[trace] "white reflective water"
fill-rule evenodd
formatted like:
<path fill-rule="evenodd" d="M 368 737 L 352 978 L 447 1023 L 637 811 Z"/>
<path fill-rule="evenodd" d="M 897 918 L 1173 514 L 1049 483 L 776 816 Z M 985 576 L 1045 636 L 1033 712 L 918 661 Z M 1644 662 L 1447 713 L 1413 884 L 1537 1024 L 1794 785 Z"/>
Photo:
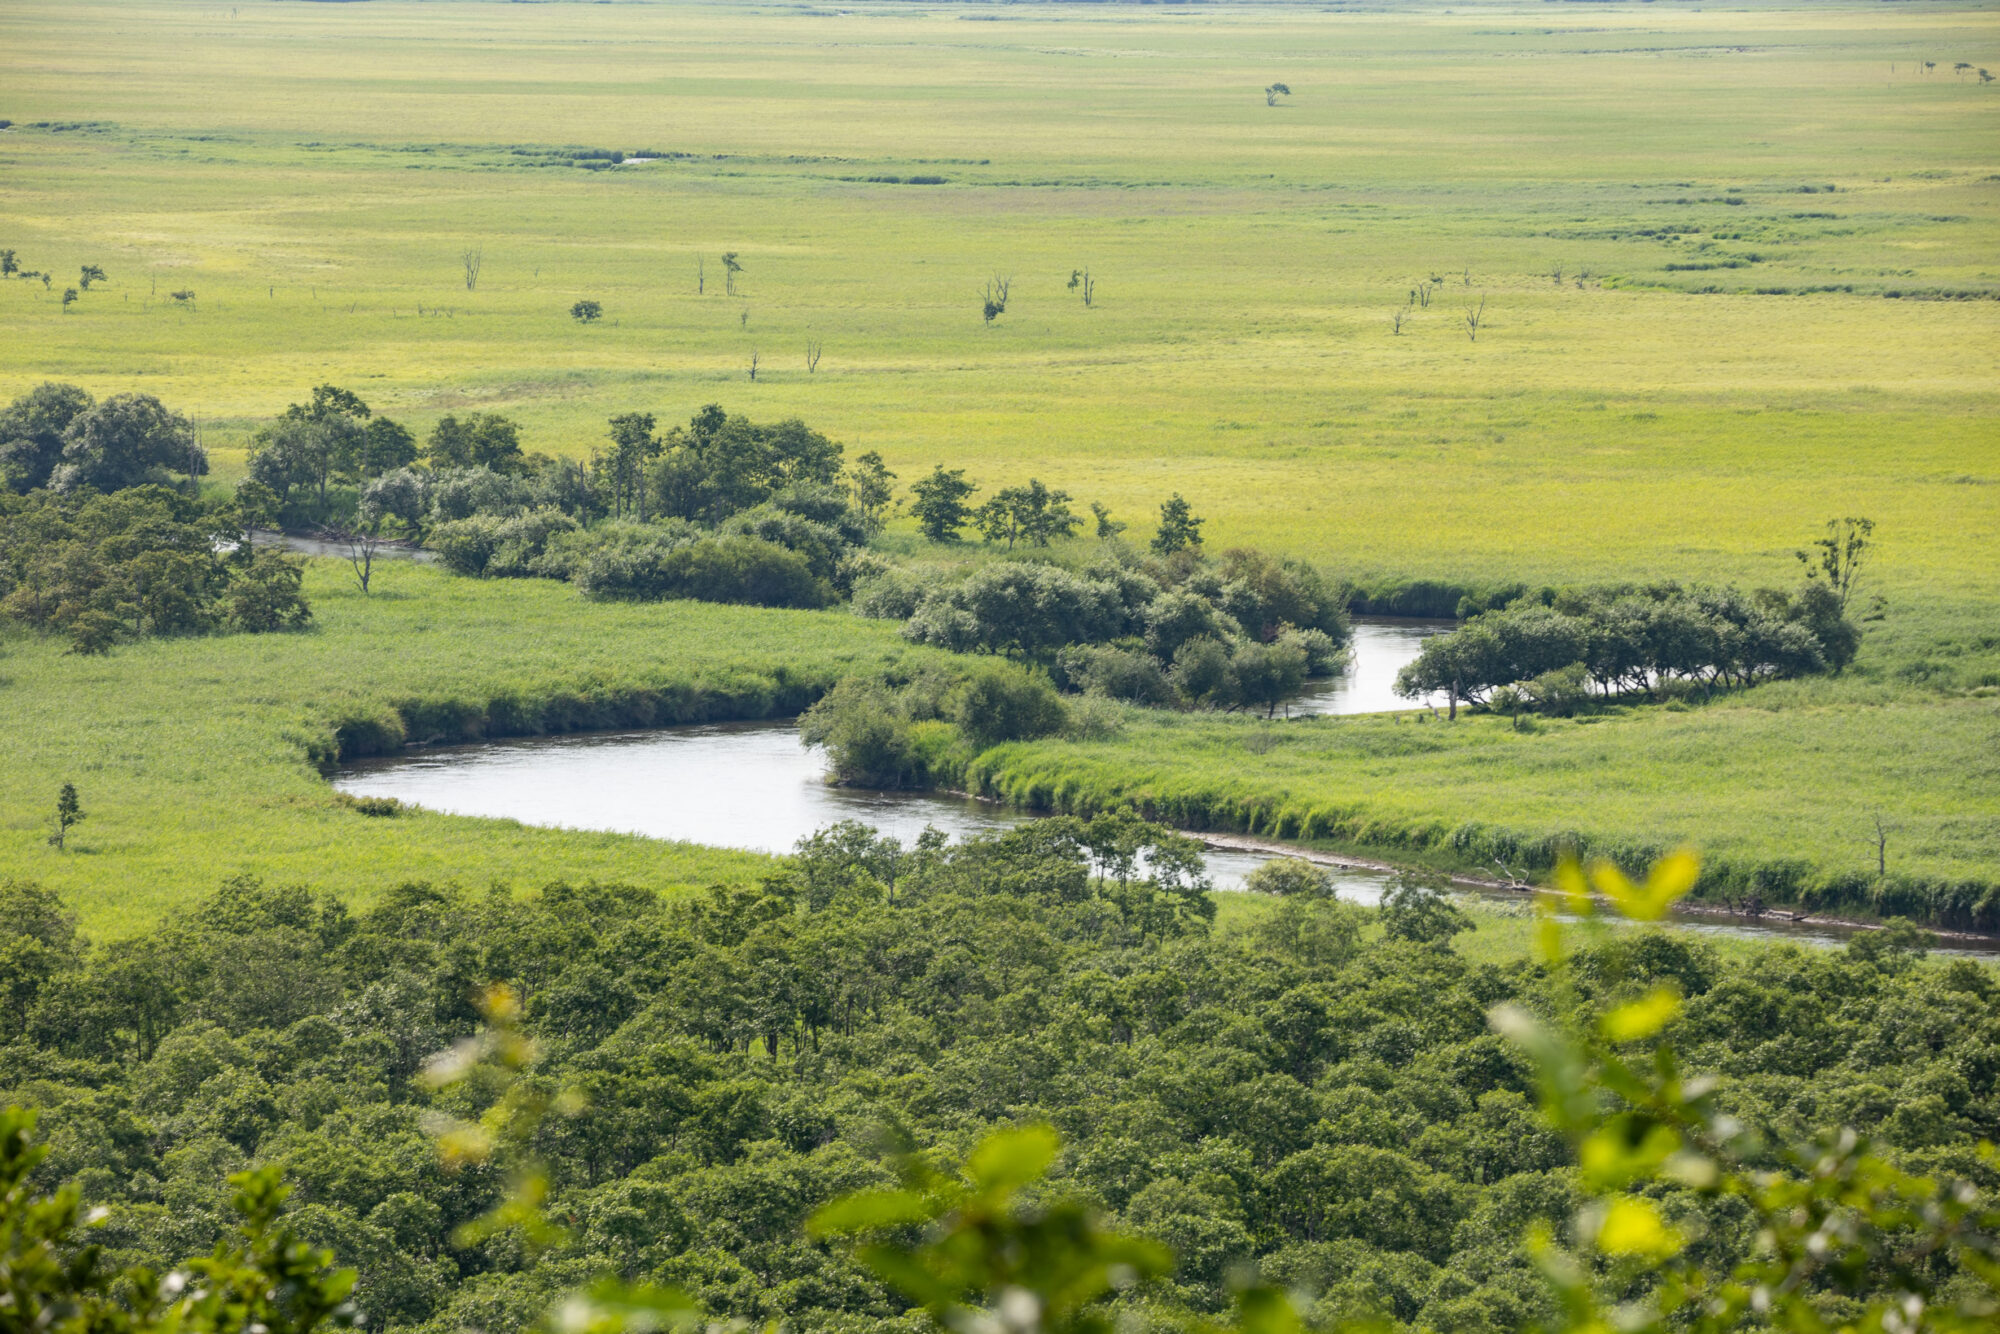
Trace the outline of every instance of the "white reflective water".
<path fill-rule="evenodd" d="M 1370 713 L 1408 709 L 1422 703 L 1442 704 L 1444 699 L 1413 701 L 1397 695 L 1393 689 L 1399 670 L 1419 656 L 1424 640 L 1455 628 L 1454 621 L 1395 618 L 1358 618 L 1354 621 L 1348 667 L 1339 675 L 1311 683 L 1284 707 L 1291 716 Z"/>

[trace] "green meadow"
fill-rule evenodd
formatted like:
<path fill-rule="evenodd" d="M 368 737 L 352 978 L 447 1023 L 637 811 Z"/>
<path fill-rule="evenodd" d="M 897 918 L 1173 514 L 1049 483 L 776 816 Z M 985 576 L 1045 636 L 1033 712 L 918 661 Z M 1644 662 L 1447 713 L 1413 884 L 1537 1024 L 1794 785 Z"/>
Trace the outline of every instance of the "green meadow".
<path fill-rule="evenodd" d="M 1152 718 L 1105 742 L 1013 748 L 982 763 L 983 782 L 1026 801 L 1194 793 L 1214 811 L 1341 810 L 1354 843 L 1475 824 L 1532 838 L 1579 830 L 1631 848 L 1690 840 L 1734 861 L 1862 869 L 1878 814 L 1908 872 L 1989 881 L 2000 856 L 2000 90 L 1953 66 L 2000 66 L 2000 17 L 1978 5 L 1411 4 L 1372 11 L 1286 7 L 45 3 L 0 9 L 0 243 L 53 282 L 0 281 L 0 397 L 56 377 L 104 394 L 141 388 L 196 416 L 225 482 L 257 425 L 330 380 L 421 432 L 445 412 L 504 411 L 533 450 L 587 456 L 616 411 L 680 419 L 710 401 L 761 420 L 795 414 L 911 478 L 939 461 L 991 486 L 1037 476 L 1144 529 L 1168 492 L 1193 499 L 1212 547 L 1256 543 L 1364 582 L 1693 578 L 1788 584 L 1793 550 L 1836 514 L 1873 517 L 1879 541 L 1862 584 L 1870 638 L 1851 673 L 1683 711 L 1637 710 L 1515 734 L 1502 721 L 1313 723 L 1255 751 L 1253 719 Z M 129 927 L 237 870 L 372 891 L 407 875 L 528 884 L 560 874 L 691 884 L 747 862 L 730 854 L 428 816 L 376 821 L 334 805 L 308 762 L 313 719 L 441 701 L 572 700 L 594 679 L 620 698 L 724 675 L 798 683 L 871 667 L 902 648 L 889 628 L 844 617 L 703 607 L 594 608 L 559 586 L 485 586 L 399 569 L 365 602 L 325 567 L 311 581 L 321 628 L 301 637 L 148 643 L 90 663 L 17 638 L 0 668 L 0 843 L 6 862 L 75 895 L 94 925 Z M 74 857 L 39 850 L 49 793 L 73 776 L 93 807 Z M 60 292 L 90 262 L 110 273 L 65 312 Z M 984 322 L 981 289 L 1009 278 L 1007 312 Z M 1067 282 L 1081 268 L 1098 285 L 1088 307 Z M 577 299 L 603 304 L 595 325 L 568 317 Z"/>

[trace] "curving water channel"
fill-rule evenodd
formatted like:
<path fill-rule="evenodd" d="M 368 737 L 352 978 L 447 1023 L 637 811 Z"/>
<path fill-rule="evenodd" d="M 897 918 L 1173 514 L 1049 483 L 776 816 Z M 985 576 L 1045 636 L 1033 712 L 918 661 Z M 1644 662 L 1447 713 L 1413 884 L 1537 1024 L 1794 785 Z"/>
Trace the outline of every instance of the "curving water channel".
<path fill-rule="evenodd" d="M 910 844 L 928 824 L 958 840 L 1011 827 L 1039 817 L 1025 812 L 946 794 L 833 787 L 825 781 L 825 757 L 802 746 L 794 721 L 782 720 L 505 740 L 429 749 L 347 765 L 333 778 L 336 789 L 357 796 L 384 797 L 449 814 L 514 820 L 530 825 L 616 832 L 777 854 L 790 852 L 798 840 L 841 820 L 854 819 Z M 1390 692 L 1396 669 L 1414 657 L 1423 639 L 1449 624 L 1371 621 L 1356 626 L 1355 657 L 1347 678 L 1319 685 L 1291 705 L 1292 715 L 1372 712 L 1410 704 Z M 1847 933 L 1828 925 L 1686 916 L 1677 924 L 1698 932 L 1766 936 L 1777 934 L 1811 944 L 1839 944 Z M 1209 875 L 1220 889 L 1237 889 L 1267 854 L 1212 848 L 1207 857 Z M 1377 902 L 1393 877 L 1368 868 L 1334 869 L 1339 897 L 1366 905 Z M 1494 897 L 1520 902 L 1520 895 L 1495 890 Z"/>

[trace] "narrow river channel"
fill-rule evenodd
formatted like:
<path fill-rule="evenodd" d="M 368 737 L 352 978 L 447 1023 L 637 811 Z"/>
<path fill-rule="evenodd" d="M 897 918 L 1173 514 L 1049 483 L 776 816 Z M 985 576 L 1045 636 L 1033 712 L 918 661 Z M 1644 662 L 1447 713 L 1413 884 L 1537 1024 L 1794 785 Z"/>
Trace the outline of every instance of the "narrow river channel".
<path fill-rule="evenodd" d="M 789 853 L 800 839 L 841 820 L 856 819 L 909 844 L 928 824 L 957 840 L 1013 827 L 1037 815 L 938 793 L 842 788 L 826 783 L 824 756 L 804 748 L 792 719 L 504 740 L 415 751 L 401 756 L 354 762 L 334 776 L 334 787 L 353 796 L 384 797 L 449 814 L 510 819 L 536 826 L 610 831 L 776 854 Z M 1290 706 L 1291 715 L 1363 713 L 1410 706 L 1391 691 L 1397 669 L 1416 655 L 1423 639 L 1449 626 L 1447 622 L 1357 622 L 1354 659 L 1346 676 L 1313 686 Z M 1846 937 L 1835 927 L 1774 922 L 1758 923 L 1690 916 L 1678 924 L 1695 931 L 1758 935 L 1782 934 L 1805 943 L 1836 944 Z M 1214 848 L 1207 856 L 1208 873 L 1218 889 L 1238 889 L 1265 854 Z M 1368 904 L 1376 903 L 1393 878 L 1382 871 L 1342 868 L 1333 871 L 1341 898 Z M 1520 902 L 1520 895 L 1496 891 L 1494 897 Z"/>

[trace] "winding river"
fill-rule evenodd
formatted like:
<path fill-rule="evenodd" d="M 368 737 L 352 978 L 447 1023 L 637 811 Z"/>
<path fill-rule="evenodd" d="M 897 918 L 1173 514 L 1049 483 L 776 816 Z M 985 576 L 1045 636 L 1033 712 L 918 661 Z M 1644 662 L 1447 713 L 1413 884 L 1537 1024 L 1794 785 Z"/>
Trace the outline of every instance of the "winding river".
<path fill-rule="evenodd" d="M 790 852 L 798 840 L 840 820 L 856 819 L 909 844 L 929 824 L 958 839 L 1008 828 L 1039 817 L 1017 810 L 938 793 L 869 790 L 829 786 L 823 756 L 802 746 L 793 720 L 779 720 L 516 739 L 416 750 L 404 755 L 351 763 L 334 776 L 335 788 L 355 796 L 383 797 L 450 814 L 515 820 L 530 825 L 616 832 L 778 854 Z M 1346 675 L 1312 686 L 1290 704 L 1291 715 L 1370 713 L 1410 705 L 1392 692 L 1395 674 L 1445 622 L 1369 620 L 1356 623 L 1353 660 Z M 1785 936 L 1807 943 L 1837 945 L 1847 934 L 1834 926 L 1686 916 L 1678 924 L 1697 932 Z M 1211 879 L 1221 889 L 1238 889 L 1267 854 L 1216 847 L 1206 858 Z M 1373 905 L 1392 881 L 1390 873 L 1362 868 L 1334 869 L 1338 894 L 1349 900 Z M 1520 895 L 1496 890 L 1493 897 L 1519 903 Z"/>

